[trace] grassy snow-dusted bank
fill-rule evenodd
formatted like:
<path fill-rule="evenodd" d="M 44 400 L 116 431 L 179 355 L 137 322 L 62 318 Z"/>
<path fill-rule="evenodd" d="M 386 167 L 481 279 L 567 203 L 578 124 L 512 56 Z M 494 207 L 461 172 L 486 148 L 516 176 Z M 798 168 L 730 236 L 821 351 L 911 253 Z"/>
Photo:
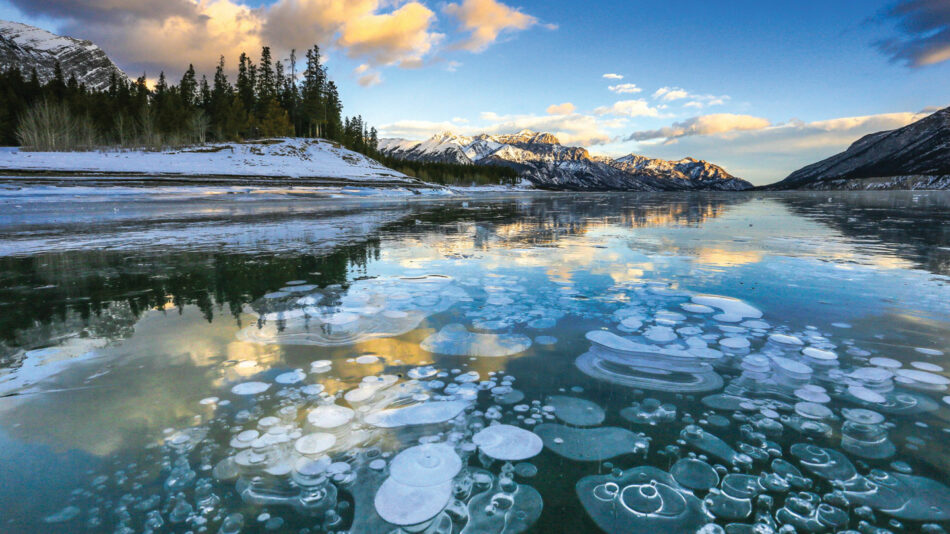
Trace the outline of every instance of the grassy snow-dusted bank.
<path fill-rule="evenodd" d="M 109 150 L 82 152 L 34 152 L 17 149 L 0 149 L 0 176 L 14 177 L 99 178 L 119 180 L 123 178 L 153 178 L 209 179 L 263 182 L 268 180 L 298 182 L 302 185 L 338 184 L 352 182 L 356 185 L 390 185 L 394 187 L 428 187 L 432 186 L 391 169 L 363 155 L 344 148 L 334 142 L 317 139 L 281 138 L 244 143 L 221 143 L 161 151 Z"/>

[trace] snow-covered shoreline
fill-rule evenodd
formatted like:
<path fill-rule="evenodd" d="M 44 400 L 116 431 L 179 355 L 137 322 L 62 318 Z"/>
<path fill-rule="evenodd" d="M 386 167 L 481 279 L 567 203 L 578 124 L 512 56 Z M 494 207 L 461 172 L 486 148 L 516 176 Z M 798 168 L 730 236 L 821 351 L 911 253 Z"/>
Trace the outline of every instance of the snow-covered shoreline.
<path fill-rule="evenodd" d="M 12 148 L 0 149 L 0 175 L 25 177 L 48 176 L 118 180 L 129 178 L 140 180 L 147 177 L 192 179 L 215 178 L 297 180 L 311 184 L 324 181 L 334 184 L 368 182 L 398 186 L 426 187 L 431 186 L 389 168 L 363 155 L 344 148 L 333 142 L 320 139 L 281 138 L 252 143 L 216 143 L 193 147 L 160 151 L 126 150 L 107 150 L 83 152 L 33 152 Z"/>

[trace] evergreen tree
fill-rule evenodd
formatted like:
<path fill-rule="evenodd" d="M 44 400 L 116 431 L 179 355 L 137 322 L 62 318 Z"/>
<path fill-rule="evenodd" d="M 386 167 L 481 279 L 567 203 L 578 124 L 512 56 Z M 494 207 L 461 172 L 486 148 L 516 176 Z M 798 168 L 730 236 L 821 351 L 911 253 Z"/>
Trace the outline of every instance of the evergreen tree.
<path fill-rule="evenodd" d="M 189 108 L 195 106 L 199 101 L 198 88 L 195 70 L 193 64 L 189 64 L 189 67 L 183 76 L 179 85 L 179 91 L 184 105 Z"/>

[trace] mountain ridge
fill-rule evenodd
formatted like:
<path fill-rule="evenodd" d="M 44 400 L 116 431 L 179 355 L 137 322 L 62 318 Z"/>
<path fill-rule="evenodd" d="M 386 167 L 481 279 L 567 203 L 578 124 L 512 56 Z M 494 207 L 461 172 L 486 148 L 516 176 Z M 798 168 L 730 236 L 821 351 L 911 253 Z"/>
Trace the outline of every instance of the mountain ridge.
<path fill-rule="evenodd" d="M 950 106 L 901 128 L 868 134 L 851 144 L 845 151 L 799 169 L 777 183 L 769 185 L 765 189 L 950 189 Z"/>
<path fill-rule="evenodd" d="M 689 157 L 673 162 L 632 154 L 616 159 L 603 156 L 591 156 L 587 148 L 562 145 L 555 135 L 526 129 L 514 134 L 462 136 L 449 131 L 438 133 L 423 141 L 390 138 L 380 139 L 379 150 L 388 157 L 418 161 L 480 165 L 501 165 L 514 168 L 523 177 L 539 188 L 578 190 L 623 190 L 646 191 L 699 190 L 743 190 L 752 188 L 751 184 L 730 174 L 719 166 Z"/>
<path fill-rule="evenodd" d="M 113 73 L 117 74 L 121 79 L 128 80 L 127 75 L 113 63 L 103 50 L 90 41 L 61 36 L 34 26 L 10 21 L 0 20 L 0 69 L 19 68 L 28 79 L 32 69 L 36 69 L 39 80 L 44 83 L 53 78 L 57 62 L 60 64 L 65 81 L 74 75 L 79 82 L 92 90 L 103 90 L 108 88 Z"/>

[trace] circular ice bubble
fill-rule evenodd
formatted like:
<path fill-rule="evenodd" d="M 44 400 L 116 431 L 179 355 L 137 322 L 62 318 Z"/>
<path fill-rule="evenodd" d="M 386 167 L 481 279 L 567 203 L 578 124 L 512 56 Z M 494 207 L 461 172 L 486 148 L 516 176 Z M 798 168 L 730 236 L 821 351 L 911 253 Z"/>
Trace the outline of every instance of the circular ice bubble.
<path fill-rule="evenodd" d="M 656 343 L 666 343 L 677 339 L 678 337 L 671 327 L 655 325 L 650 327 L 644 332 L 643 336 L 647 339 Z"/>
<path fill-rule="evenodd" d="M 887 402 L 887 398 L 882 395 L 865 387 L 856 385 L 850 385 L 848 388 L 848 393 L 854 397 L 864 402 L 875 404 L 883 404 Z"/>
<path fill-rule="evenodd" d="M 390 463 L 390 477 L 402 484 L 410 486 L 427 486 L 438 485 L 452 480 L 462 468 L 462 460 L 450 445 L 443 443 L 427 443 L 422 445 L 411 447 L 397 454 Z"/>
<path fill-rule="evenodd" d="M 440 484 L 427 486 L 412 486 L 403 484 L 390 477 L 385 480 L 377 492 L 374 501 L 375 509 L 381 518 L 391 524 L 402 526 L 416 525 L 428 521 L 440 513 L 447 506 L 452 494 L 452 482 L 448 481 Z"/>
<path fill-rule="evenodd" d="M 830 361 L 837 360 L 838 356 L 834 352 L 813 347 L 807 347 L 802 349 L 802 353 L 807 356 L 813 359 L 823 361 Z"/>
<path fill-rule="evenodd" d="M 232 387 L 231 392 L 238 395 L 255 395 L 266 391 L 270 388 L 270 384 L 262 382 L 251 381 L 238 384 Z"/>
<path fill-rule="evenodd" d="M 773 342 L 785 345 L 796 346 L 800 346 L 804 344 L 798 337 L 790 335 L 782 334 L 770 334 L 768 339 Z"/>
<path fill-rule="evenodd" d="M 719 309 L 726 314 L 740 316 L 744 318 L 757 319 L 762 317 L 762 312 L 740 300 L 729 297 L 710 295 L 698 295 L 691 298 L 693 303 L 707 306 Z"/>
<path fill-rule="evenodd" d="M 802 387 L 794 391 L 795 396 L 804 401 L 812 403 L 826 403 L 830 402 L 831 398 L 824 390 L 818 390 L 806 387 Z"/>
<path fill-rule="evenodd" d="M 719 476 L 716 471 L 707 463 L 701 460 L 689 458 L 683 458 L 678 461 L 671 468 L 670 473 L 677 482 L 688 489 L 695 490 L 707 490 L 717 486 L 719 482 Z"/>
<path fill-rule="evenodd" d="M 480 449 L 486 455 L 497 460 L 514 461 L 524 460 L 536 456 L 543 448 L 543 443 L 540 437 L 534 433 L 511 425 L 499 424 L 486 427 L 474 435 L 472 440 Z"/>
<path fill-rule="evenodd" d="M 629 330 L 637 330 L 641 327 L 643 323 L 639 318 L 635 317 L 627 317 L 621 321 L 620 325 L 625 328 Z"/>
<path fill-rule="evenodd" d="M 641 466 L 624 471 L 618 475 L 593 475 L 582 478 L 574 487 L 584 508 L 596 524 L 605 532 L 612 534 L 644 534 L 650 532 L 694 532 L 708 521 L 700 500 L 679 485 L 670 474 L 649 466 Z"/>
<path fill-rule="evenodd" d="M 207 397 L 207 398 L 200 399 L 199 404 L 204 405 L 209 405 L 217 403 L 220 399 L 217 397 Z"/>
<path fill-rule="evenodd" d="M 843 408 L 842 413 L 846 420 L 867 425 L 873 425 L 882 423 L 885 419 L 883 415 L 875 411 L 859 408 Z"/>
<path fill-rule="evenodd" d="M 407 374 L 411 378 L 416 380 L 421 379 L 427 378 L 436 375 L 439 370 L 432 366 L 420 366 L 409 370 Z"/>
<path fill-rule="evenodd" d="M 372 364 L 378 362 L 380 358 L 374 355 L 363 355 L 355 358 L 355 362 L 359 364 Z"/>
<path fill-rule="evenodd" d="M 294 447 L 297 452 L 306 456 L 313 456 L 318 455 L 332 448 L 336 441 L 336 436 L 328 433 L 311 433 L 300 438 L 296 441 Z"/>
<path fill-rule="evenodd" d="M 900 377 L 907 378 L 919 383 L 931 386 L 945 386 L 950 384 L 950 379 L 940 375 L 916 369 L 899 369 L 894 372 Z"/>
<path fill-rule="evenodd" d="M 913 361 L 910 365 L 915 368 L 923 371 L 936 373 L 944 371 L 943 367 L 929 362 L 925 362 Z"/>
<path fill-rule="evenodd" d="M 679 306 L 686 311 L 692 313 L 708 314 L 715 312 L 714 308 L 704 305 L 700 304 L 688 303 L 684 303 Z"/>
<path fill-rule="evenodd" d="M 934 349 L 917 347 L 914 350 L 919 353 L 931 356 L 940 356 L 944 354 L 944 352 L 940 350 Z"/>
<path fill-rule="evenodd" d="M 557 338 L 550 336 L 538 336 L 535 338 L 535 342 L 540 345 L 555 345 L 557 342 Z"/>
<path fill-rule="evenodd" d="M 883 368 L 888 369 L 898 369 L 902 367 L 902 363 L 899 361 L 891 358 L 881 357 L 874 357 L 869 359 L 869 363 L 874 366 Z"/>
<path fill-rule="evenodd" d="M 350 422 L 353 418 L 355 414 L 353 410 L 349 408 L 333 404 L 319 406 L 311 410 L 307 416 L 308 423 L 314 427 L 325 429 L 334 429 Z"/>
<path fill-rule="evenodd" d="M 827 407 L 822 404 L 811 402 L 800 402 L 795 404 L 795 412 L 799 415 L 806 418 L 819 420 L 833 417 L 833 412 Z"/>
<path fill-rule="evenodd" d="M 749 348 L 750 344 L 749 340 L 744 337 L 738 336 L 728 336 L 730 337 L 725 337 L 719 340 L 719 344 L 723 347 L 727 349 L 734 350 L 739 350 Z"/>
<path fill-rule="evenodd" d="M 286 385 L 293 384 L 303 381 L 306 377 L 306 374 L 300 369 L 296 369 L 296 370 L 278 375 L 275 379 L 275 382 Z"/>
<path fill-rule="evenodd" d="M 592 426 L 600 424 L 605 418 L 605 412 L 601 407 L 591 401 L 574 397 L 555 395 L 547 398 L 547 403 L 554 407 L 555 415 L 563 421 L 569 424 L 577 426 Z"/>
<path fill-rule="evenodd" d="M 386 409 L 369 413 L 365 418 L 366 423 L 379 428 L 399 428 L 405 426 L 443 423 L 455 418 L 470 405 L 468 401 L 462 400 L 452 400 L 450 401 L 431 401 L 399 408 Z"/>

